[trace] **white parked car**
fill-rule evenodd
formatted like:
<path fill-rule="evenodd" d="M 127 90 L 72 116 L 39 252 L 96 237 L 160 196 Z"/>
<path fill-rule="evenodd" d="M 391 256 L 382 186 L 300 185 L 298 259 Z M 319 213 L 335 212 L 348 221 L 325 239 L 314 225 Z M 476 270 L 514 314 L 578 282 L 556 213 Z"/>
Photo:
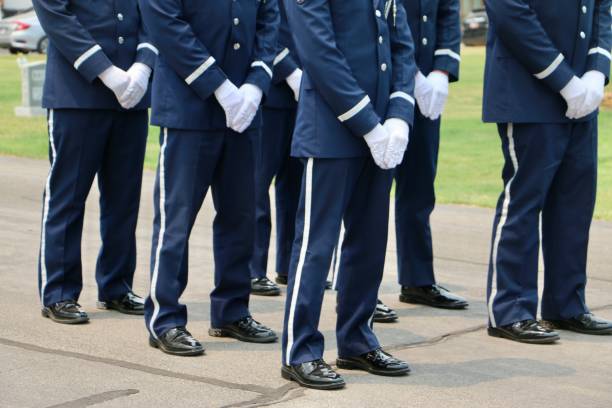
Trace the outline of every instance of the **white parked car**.
<path fill-rule="evenodd" d="M 12 53 L 21 52 L 27 53 L 32 52 L 46 53 L 48 46 L 48 39 L 34 11 L 12 17 L 11 19 L 14 27 L 10 35 L 10 49 Z"/>

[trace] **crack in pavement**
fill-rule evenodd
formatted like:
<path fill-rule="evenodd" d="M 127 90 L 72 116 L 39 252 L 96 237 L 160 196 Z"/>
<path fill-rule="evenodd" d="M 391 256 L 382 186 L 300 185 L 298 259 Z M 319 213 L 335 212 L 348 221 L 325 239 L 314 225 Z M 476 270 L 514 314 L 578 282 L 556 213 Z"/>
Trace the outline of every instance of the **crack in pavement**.
<path fill-rule="evenodd" d="M 434 259 L 444 261 L 454 262 L 478 266 L 488 267 L 490 263 L 486 262 L 478 261 L 458 258 L 439 256 L 435 256 Z M 600 281 L 610 283 L 612 283 L 612 279 L 609 279 L 589 276 L 588 279 L 591 280 Z"/>
<path fill-rule="evenodd" d="M 87 397 L 81 398 L 63 403 L 58 404 L 47 407 L 48 408 L 82 408 L 105 402 L 139 393 L 139 390 L 135 389 L 128 389 L 124 390 L 119 390 L 109 391 L 97 394 L 91 395 Z"/>
<path fill-rule="evenodd" d="M 401 344 L 385 347 L 386 350 L 393 351 L 403 350 L 413 348 L 426 347 L 436 345 L 450 339 L 479 331 L 487 328 L 488 324 L 482 324 L 443 334 L 435 337 L 420 341 Z M 592 311 L 599 311 L 612 308 L 612 304 L 606 304 L 590 309 Z"/>
<path fill-rule="evenodd" d="M 238 390 L 255 393 L 260 395 L 252 399 L 224 406 L 221 408 L 252 408 L 269 406 L 303 397 L 305 393 L 305 389 L 294 383 L 287 383 L 281 387 L 275 388 L 250 384 L 235 383 L 214 378 L 181 373 L 120 360 L 94 356 L 81 353 L 47 348 L 27 343 L 20 342 L 0 337 L 0 344 L 40 353 L 78 359 L 143 372 L 148 374 L 206 384 L 224 388 Z M 485 329 L 488 324 L 482 324 L 447 333 L 424 340 L 385 347 L 387 351 L 396 351 L 414 348 L 434 346 L 452 338 L 459 337 Z M 119 390 L 104 393 L 53 406 L 47 408 L 80 408 L 128 395 L 135 394 L 139 390 Z M 612 304 L 607 304 L 590 309 L 594 311 L 612 309 Z M 98 398 L 111 398 L 98 400 Z"/>

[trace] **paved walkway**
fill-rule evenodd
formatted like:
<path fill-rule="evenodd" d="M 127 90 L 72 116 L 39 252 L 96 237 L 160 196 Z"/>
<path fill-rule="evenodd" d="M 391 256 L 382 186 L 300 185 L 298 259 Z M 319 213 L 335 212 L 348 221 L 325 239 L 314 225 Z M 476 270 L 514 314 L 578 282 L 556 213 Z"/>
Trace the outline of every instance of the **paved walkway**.
<path fill-rule="evenodd" d="M 275 405 L 281 407 L 531 407 L 538 406 L 606 408 L 612 407 L 612 337 L 588 337 L 564 332 L 562 343 L 552 346 L 528 346 L 491 338 L 485 335 L 486 308 L 483 300 L 492 210 L 441 205 L 433 219 L 438 280 L 471 301 L 472 307 L 466 312 L 445 311 L 401 304 L 397 298 L 394 240 L 392 235 L 381 298 L 400 312 L 401 323 L 376 326 L 382 342 L 398 356 L 411 362 L 414 374 L 404 378 L 385 378 L 343 371 L 349 387 L 336 393 L 304 390 L 279 378 L 280 345 L 255 345 L 208 337 L 209 295 L 212 285 L 212 246 L 210 228 L 213 212 L 210 200 L 204 206 L 191 240 L 191 280 L 183 299 L 189 307 L 191 332 L 206 343 L 207 355 L 199 358 L 179 358 L 166 355 L 147 346 L 147 335 L 142 319 L 95 309 L 94 263 L 99 243 L 97 224 L 97 193 L 92 194 L 85 223 L 83 249 L 85 287 L 80 301 L 92 317 L 89 325 L 74 327 L 55 324 L 40 317 L 36 283 L 36 259 L 38 248 L 41 194 L 48 167 L 47 162 L 0 157 L 0 407 L 146 407 L 247 407 Z M 612 223 L 594 223 L 590 256 L 588 298 L 590 306 L 603 316 L 612 319 Z M 137 293 L 147 294 L 154 173 L 146 172 L 139 232 L 139 260 L 135 286 Z M 285 296 L 274 298 L 252 298 L 254 317 L 281 332 Z M 321 324 L 327 340 L 326 359 L 335 361 L 335 337 L 334 294 L 327 293 Z"/>

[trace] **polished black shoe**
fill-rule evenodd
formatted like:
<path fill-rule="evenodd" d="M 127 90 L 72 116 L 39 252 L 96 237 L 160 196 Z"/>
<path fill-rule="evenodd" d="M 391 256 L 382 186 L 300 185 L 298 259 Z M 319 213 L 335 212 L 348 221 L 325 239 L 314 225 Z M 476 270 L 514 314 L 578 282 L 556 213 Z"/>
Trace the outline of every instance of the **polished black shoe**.
<path fill-rule="evenodd" d="M 276 296 L 280 295 L 281 291 L 277 284 L 276 284 L 266 277 L 261 278 L 255 278 L 251 280 L 251 294 L 255 295 L 264 296 Z"/>
<path fill-rule="evenodd" d="M 205 350 L 202 344 L 191 335 L 189 331 L 187 331 L 185 327 L 177 327 L 169 330 L 160 335 L 157 339 L 150 335 L 149 340 L 150 347 L 158 348 L 168 354 L 180 356 L 196 356 L 204 354 Z"/>
<path fill-rule="evenodd" d="M 570 319 L 560 320 L 548 320 L 544 323 L 548 323 L 552 328 L 572 331 L 584 334 L 595 335 L 608 335 L 612 334 L 612 321 L 610 321 L 597 317 L 590 313 L 585 313 Z"/>
<path fill-rule="evenodd" d="M 309 388 L 321 390 L 331 390 L 343 388 L 346 384 L 343 378 L 330 367 L 323 359 L 307 362 L 293 366 L 283 366 L 281 369 L 281 375 L 285 380 L 295 381 L 302 386 Z"/>
<path fill-rule="evenodd" d="M 545 327 L 537 321 L 532 319 L 528 320 L 520 321 L 510 325 L 499 327 L 488 327 L 488 334 L 493 337 L 505 338 L 511 340 L 524 343 L 535 344 L 550 344 L 559 340 L 560 338 L 559 334 L 555 331 Z"/>
<path fill-rule="evenodd" d="M 263 343 L 271 343 L 277 341 L 277 336 L 274 331 L 254 320 L 250 315 L 229 325 L 219 328 L 209 328 L 209 335 L 215 337 L 231 337 L 244 342 Z"/>
<path fill-rule="evenodd" d="M 144 299 L 130 291 L 120 299 L 113 300 L 109 301 L 98 301 L 97 304 L 98 309 L 109 310 L 115 310 L 119 312 L 124 314 L 137 315 L 144 315 Z"/>
<path fill-rule="evenodd" d="M 357 357 L 338 357 L 336 364 L 338 368 L 353 370 L 362 370 L 372 374 L 384 376 L 401 376 L 409 374 L 411 370 L 407 363 L 391 356 L 380 348 L 377 349 Z"/>
<path fill-rule="evenodd" d="M 468 307 L 468 302 L 463 298 L 450 292 L 441 286 L 436 284 L 422 287 L 409 287 L 403 286 L 401 289 L 401 293 L 399 299 L 401 302 L 413 304 L 421 304 L 437 308 L 450 309 L 464 309 Z"/>
<path fill-rule="evenodd" d="M 377 323 L 389 323 L 394 322 L 398 320 L 398 316 L 396 312 L 381 301 L 377 299 L 377 303 L 373 319 L 373 321 Z"/>
<path fill-rule="evenodd" d="M 89 320 L 87 313 L 82 309 L 80 305 L 73 300 L 65 300 L 42 308 L 41 313 L 43 317 L 49 318 L 55 322 L 65 324 L 78 324 L 87 323 Z"/>

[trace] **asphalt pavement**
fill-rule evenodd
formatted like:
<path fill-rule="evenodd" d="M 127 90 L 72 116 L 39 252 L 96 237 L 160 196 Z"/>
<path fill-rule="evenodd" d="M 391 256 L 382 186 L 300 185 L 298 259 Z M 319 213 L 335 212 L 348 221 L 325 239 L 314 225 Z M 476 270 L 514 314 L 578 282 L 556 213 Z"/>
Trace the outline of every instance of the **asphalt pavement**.
<path fill-rule="evenodd" d="M 82 244 L 84 287 L 80 302 L 90 315 L 91 323 L 80 326 L 59 325 L 41 317 L 37 289 L 37 258 L 39 242 L 42 192 L 49 165 L 43 161 L 0 157 L 0 407 L 246 407 L 267 406 L 290 407 L 505 407 L 612 408 L 612 337 L 590 337 L 562 331 L 562 342 L 551 346 L 524 345 L 486 336 L 485 282 L 493 210 L 458 206 L 440 205 L 432 218 L 438 282 L 469 299 L 471 306 L 467 311 L 446 311 L 399 303 L 396 276 L 395 234 L 391 233 L 381 298 L 400 314 L 400 323 L 374 326 L 382 342 L 389 351 L 411 363 L 413 374 L 402 378 L 377 377 L 356 372 L 341 371 L 349 385 L 343 390 L 331 392 L 304 390 L 280 378 L 280 344 L 256 345 L 209 337 L 209 296 L 213 282 L 211 223 L 214 213 L 210 199 L 206 200 L 191 238 L 189 285 L 182 299 L 189 309 L 189 329 L 208 349 L 204 357 L 183 358 L 166 355 L 147 346 L 147 334 L 142 318 L 96 309 L 94 266 L 99 247 L 97 189 L 93 188 L 87 208 Z M 612 223 L 595 222 L 592 231 L 587 299 L 593 311 L 612 320 Z M 148 286 L 154 172 L 146 171 L 138 232 L 138 263 L 134 290 L 145 296 Z M 285 294 L 276 298 L 252 297 L 251 308 L 255 318 L 281 332 Z M 334 293 L 327 292 L 320 327 L 326 338 L 326 359 L 332 363 L 336 357 Z"/>

